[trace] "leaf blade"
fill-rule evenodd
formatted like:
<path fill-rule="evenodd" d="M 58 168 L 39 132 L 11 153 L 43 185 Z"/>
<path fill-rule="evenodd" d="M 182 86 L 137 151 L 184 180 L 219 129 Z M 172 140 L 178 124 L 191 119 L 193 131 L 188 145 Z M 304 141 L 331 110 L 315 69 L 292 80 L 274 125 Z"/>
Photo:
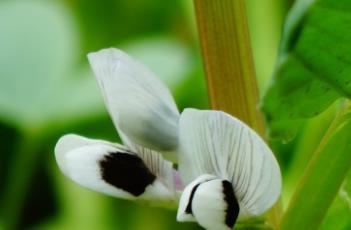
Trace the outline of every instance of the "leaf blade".
<path fill-rule="evenodd" d="M 320 225 L 340 187 L 350 168 L 351 162 L 351 155 L 347 152 L 351 147 L 351 142 L 349 141 L 351 137 L 351 122 L 350 113 L 346 111 L 346 113 L 336 119 L 326 134 L 311 160 L 299 185 L 289 205 L 288 209 L 283 218 L 281 226 L 281 230 L 296 229 L 309 229 L 310 225 L 316 228 Z"/>
<path fill-rule="evenodd" d="M 351 85 L 350 81 L 351 71 L 351 59 L 349 55 L 351 48 L 349 41 L 351 37 L 347 32 L 351 27 L 351 14 L 347 14 L 347 9 L 351 9 L 351 2 L 345 1 L 338 1 L 337 3 L 327 0 L 319 1 L 298 1 L 290 13 L 286 21 L 279 54 L 279 58 L 274 72 L 272 81 L 261 102 L 261 107 L 265 115 L 268 124 L 271 137 L 281 138 L 287 140 L 292 139 L 296 133 L 298 127 L 304 120 L 315 116 L 322 112 L 338 98 L 343 97 L 351 97 Z"/>

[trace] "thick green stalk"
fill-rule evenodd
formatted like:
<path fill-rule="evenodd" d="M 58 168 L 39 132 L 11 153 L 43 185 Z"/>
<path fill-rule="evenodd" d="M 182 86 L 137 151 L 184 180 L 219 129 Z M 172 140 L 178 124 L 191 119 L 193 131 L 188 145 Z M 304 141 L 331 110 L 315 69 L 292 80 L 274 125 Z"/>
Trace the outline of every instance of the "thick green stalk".
<path fill-rule="evenodd" d="M 251 50 L 251 47 L 244 0 L 223 0 L 219 1 L 205 0 L 195 0 L 195 7 L 198 27 L 209 92 L 211 108 L 223 110 L 236 116 L 261 133 L 263 132 L 263 128 L 261 116 L 257 110 L 258 94 L 256 79 Z"/>
<path fill-rule="evenodd" d="M 218 1 L 208 0 L 194 0 L 198 28 L 208 86 L 211 108 L 225 111 L 237 117 L 245 122 L 262 135 L 264 134 L 263 122 L 261 115 L 257 109 L 257 105 L 259 96 L 257 86 L 251 48 L 245 5 L 245 0 L 222 0 Z M 280 213 L 280 207 L 276 206 L 268 217 L 268 221 L 273 227 L 278 225 Z"/>
<path fill-rule="evenodd" d="M 351 163 L 351 155 L 349 151 L 351 148 L 351 117 L 348 108 L 346 114 L 343 110 L 336 118 L 325 135 L 320 144 L 313 157 L 309 163 L 301 181 L 292 198 L 287 211 L 282 220 L 281 229 L 285 230 L 302 229 L 317 229 L 321 223 L 338 191 L 347 173 L 350 169 Z"/>

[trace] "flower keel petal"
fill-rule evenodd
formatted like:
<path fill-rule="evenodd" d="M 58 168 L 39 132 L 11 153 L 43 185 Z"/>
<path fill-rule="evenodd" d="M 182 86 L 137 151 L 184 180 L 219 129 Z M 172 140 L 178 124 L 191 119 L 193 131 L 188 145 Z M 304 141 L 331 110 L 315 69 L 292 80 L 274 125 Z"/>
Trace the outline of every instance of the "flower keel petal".
<path fill-rule="evenodd" d="M 187 186 L 181 198 L 181 203 L 177 218 L 180 221 L 191 221 L 193 217 L 203 228 L 210 230 L 230 230 L 234 225 L 239 214 L 239 205 L 234 193 L 232 185 L 229 181 L 218 178 L 212 175 L 202 175 Z M 183 204 L 187 203 L 185 210 Z"/>
<path fill-rule="evenodd" d="M 201 183 L 215 179 L 216 179 L 216 177 L 212 175 L 207 174 L 199 177 L 186 186 L 182 193 L 179 203 L 179 205 L 177 215 L 177 220 L 181 222 L 196 221 L 196 220 L 193 215 L 192 208 L 192 202 L 194 195 L 194 193 L 198 187 Z"/>

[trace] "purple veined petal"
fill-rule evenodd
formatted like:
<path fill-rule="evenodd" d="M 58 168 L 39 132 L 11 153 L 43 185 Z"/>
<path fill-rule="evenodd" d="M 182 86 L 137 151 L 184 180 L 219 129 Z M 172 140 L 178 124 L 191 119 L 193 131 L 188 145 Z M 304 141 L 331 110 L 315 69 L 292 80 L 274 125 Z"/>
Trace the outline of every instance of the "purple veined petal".
<path fill-rule="evenodd" d="M 183 181 L 186 185 L 203 174 L 209 174 L 214 175 L 221 179 L 227 180 L 232 184 L 235 194 L 240 206 L 240 216 L 257 216 L 268 210 L 277 200 L 280 194 L 281 188 L 281 176 L 279 166 L 273 154 L 270 149 L 259 135 L 245 124 L 239 120 L 221 111 L 204 111 L 192 109 L 187 109 L 181 114 L 180 123 L 180 135 L 179 168 Z"/>
<path fill-rule="evenodd" d="M 175 206 L 178 198 L 176 189 L 174 185 L 174 170 L 171 162 L 165 161 L 160 154 L 146 151 L 139 155 L 132 152 L 124 146 L 99 140 L 94 140 L 72 134 L 68 134 L 60 138 L 55 148 L 55 156 L 59 167 L 64 174 L 70 179 L 84 187 L 115 197 L 140 201 L 149 203 L 158 206 Z"/>
<path fill-rule="evenodd" d="M 160 151 L 171 151 L 177 148 L 178 142 L 178 132 L 179 112 L 172 96 L 167 87 L 149 70 L 143 65 L 122 51 L 114 48 L 100 50 L 100 51 L 88 54 L 89 61 L 99 83 L 107 108 L 118 131 L 129 138 L 129 140 L 138 145 Z"/>

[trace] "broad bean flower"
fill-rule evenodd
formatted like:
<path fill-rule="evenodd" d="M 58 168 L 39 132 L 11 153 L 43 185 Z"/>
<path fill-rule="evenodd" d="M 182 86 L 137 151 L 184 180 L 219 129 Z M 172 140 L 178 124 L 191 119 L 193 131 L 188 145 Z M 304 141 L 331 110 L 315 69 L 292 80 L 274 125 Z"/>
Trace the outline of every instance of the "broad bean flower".
<path fill-rule="evenodd" d="M 72 180 L 85 187 L 112 196 L 149 203 L 153 205 L 178 207 L 177 221 L 195 221 L 205 229 L 216 230 L 227 230 L 233 227 L 238 217 L 258 216 L 268 210 L 278 199 L 281 189 L 281 178 L 279 166 L 272 152 L 259 135 L 241 121 L 221 111 L 186 109 L 180 114 L 170 92 L 156 76 L 143 65 L 122 51 L 111 48 L 88 54 L 88 58 L 99 84 L 108 111 L 124 145 L 98 140 L 89 139 L 75 134 L 69 134 L 61 137 L 55 148 L 55 157 L 61 171 Z"/>

